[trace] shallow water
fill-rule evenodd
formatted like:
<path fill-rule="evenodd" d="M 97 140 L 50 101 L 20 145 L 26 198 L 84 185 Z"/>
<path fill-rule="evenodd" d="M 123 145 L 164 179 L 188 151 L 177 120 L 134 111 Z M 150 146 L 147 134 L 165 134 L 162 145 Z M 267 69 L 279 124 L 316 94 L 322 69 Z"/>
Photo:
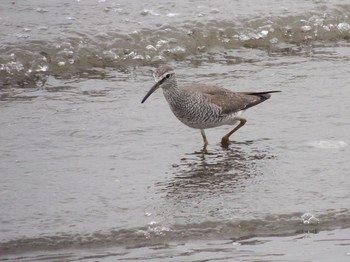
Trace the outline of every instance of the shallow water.
<path fill-rule="evenodd" d="M 36 261 L 40 259 L 51 261 L 112 261 L 118 260 L 185 261 L 231 260 L 250 261 L 349 261 L 350 194 L 348 133 L 350 108 L 348 91 L 350 50 L 349 6 L 326 1 L 293 2 L 267 1 L 263 6 L 254 1 L 236 1 L 233 11 L 229 0 L 217 3 L 193 1 L 190 9 L 185 2 L 167 5 L 156 1 L 141 5 L 117 1 L 91 1 L 69 2 L 30 1 L 6 3 L 0 8 L 2 41 L 0 59 L 0 137 L 1 141 L 0 176 L 0 260 Z M 141 105 L 141 100 L 153 83 L 151 69 L 165 62 L 175 68 L 180 83 L 201 82 L 241 91 L 282 90 L 266 102 L 245 112 L 248 123 L 231 138 L 235 141 L 227 149 L 220 147 L 219 140 L 231 128 L 227 126 L 206 131 L 209 142 L 208 154 L 202 154 L 202 139 L 199 131 L 184 126 L 173 116 L 160 90 Z"/>

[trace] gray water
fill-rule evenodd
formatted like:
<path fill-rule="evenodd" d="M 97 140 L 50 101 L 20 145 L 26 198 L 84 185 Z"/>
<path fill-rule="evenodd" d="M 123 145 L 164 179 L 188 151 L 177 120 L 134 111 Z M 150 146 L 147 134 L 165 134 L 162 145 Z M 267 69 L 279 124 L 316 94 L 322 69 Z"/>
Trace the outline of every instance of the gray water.
<path fill-rule="evenodd" d="M 350 261 L 349 113 L 350 7 L 341 1 L 217 1 L 139 2 L 119 1 L 4 1 L 0 6 L 0 109 L 0 261 L 269 261 Z M 221 86 L 236 91 L 282 90 L 267 101 L 246 111 L 247 124 L 230 138 L 234 140 L 228 148 L 221 148 L 219 141 L 232 127 L 227 126 L 206 130 L 209 143 L 207 155 L 202 152 L 202 139 L 199 131 L 184 126 L 172 114 L 161 92 L 156 92 L 141 106 L 141 99 L 153 84 L 151 69 L 166 63 L 175 69 L 180 84 L 195 82 Z"/>

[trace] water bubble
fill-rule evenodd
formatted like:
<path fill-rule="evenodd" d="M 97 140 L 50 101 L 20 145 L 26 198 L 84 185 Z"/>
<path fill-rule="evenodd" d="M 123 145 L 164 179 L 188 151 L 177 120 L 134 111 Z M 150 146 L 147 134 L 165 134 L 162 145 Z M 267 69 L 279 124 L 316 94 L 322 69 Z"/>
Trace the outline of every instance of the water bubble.
<path fill-rule="evenodd" d="M 17 38 L 27 38 L 31 35 L 28 34 L 16 34 Z"/>
<path fill-rule="evenodd" d="M 311 17 L 314 18 L 313 23 L 314 26 L 319 26 L 323 25 L 324 21 L 324 19 L 316 17 Z"/>
<path fill-rule="evenodd" d="M 170 38 L 169 40 L 168 38 L 168 42 L 174 44 L 178 43 L 178 39 L 174 38 Z"/>
<path fill-rule="evenodd" d="M 40 72 L 44 72 L 48 71 L 48 66 L 46 65 L 42 66 L 39 66 L 37 70 L 35 71 Z"/>
<path fill-rule="evenodd" d="M 123 49 L 123 53 L 126 55 L 130 55 L 128 54 L 132 53 L 132 51 L 128 49 Z"/>
<path fill-rule="evenodd" d="M 38 26 L 37 29 L 41 31 L 45 31 L 49 29 L 48 28 L 47 26 Z"/>
<path fill-rule="evenodd" d="M 140 14 L 144 16 L 148 15 L 149 14 L 149 10 L 145 9 L 143 10 L 142 10 Z"/>
<path fill-rule="evenodd" d="M 199 46 L 198 45 L 197 50 L 201 52 L 205 52 L 206 48 L 206 46 Z"/>
<path fill-rule="evenodd" d="M 174 48 L 169 50 L 168 51 L 173 54 L 183 54 L 187 51 L 186 50 L 184 47 L 178 46 Z"/>
<path fill-rule="evenodd" d="M 66 49 L 71 48 L 73 48 L 71 43 L 69 42 L 63 42 L 61 45 L 61 47 Z"/>
<path fill-rule="evenodd" d="M 156 48 L 152 45 L 147 45 L 146 48 L 148 50 L 154 50 L 155 52 Z"/>
<path fill-rule="evenodd" d="M 308 25 L 305 25 L 301 27 L 301 31 L 303 32 L 307 32 L 311 30 L 312 28 L 312 27 Z"/>
<path fill-rule="evenodd" d="M 278 38 L 274 37 L 275 38 L 270 39 L 270 43 L 273 44 L 277 44 L 279 42 Z"/>
<path fill-rule="evenodd" d="M 5 71 L 10 74 L 14 74 L 12 73 L 17 72 L 24 70 L 24 68 L 23 64 L 22 64 L 18 62 L 10 61 L 12 62 L 9 62 L 5 64 L 1 64 L 0 69 L 0 70 Z"/>
<path fill-rule="evenodd" d="M 43 8 L 38 8 L 37 7 L 36 12 L 43 13 L 48 12 L 48 10 Z"/>
<path fill-rule="evenodd" d="M 246 41 L 250 40 L 250 37 L 248 35 L 242 34 L 240 35 L 239 36 L 239 40 L 242 41 Z"/>
<path fill-rule="evenodd" d="M 179 13 L 169 13 L 165 16 L 170 17 L 174 17 L 179 16 Z"/>
<path fill-rule="evenodd" d="M 326 25 L 324 25 L 323 28 L 324 30 L 329 32 L 330 31 L 330 27 Z"/>
<path fill-rule="evenodd" d="M 166 60 L 164 56 L 160 55 L 156 56 L 155 56 L 150 60 L 153 62 L 164 62 Z"/>
<path fill-rule="evenodd" d="M 128 54 L 127 55 L 127 56 L 132 58 L 136 56 L 136 52 L 132 51 Z"/>
<path fill-rule="evenodd" d="M 319 223 L 319 219 L 314 216 L 313 214 L 309 213 L 304 213 L 301 217 L 302 220 L 304 224 L 310 225 L 314 225 Z"/>
<path fill-rule="evenodd" d="M 137 55 L 136 55 L 132 58 L 135 60 L 144 60 L 145 59 L 143 55 L 139 54 Z"/>
<path fill-rule="evenodd" d="M 147 224 L 150 226 L 154 226 L 158 223 L 156 221 L 152 221 Z"/>
<path fill-rule="evenodd" d="M 313 217 L 313 214 L 309 213 L 305 213 L 301 216 L 302 220 L 307 220 L 312 217 Z"/>
<path fill-rule="evenodd" d="M 313 225 L 314 224 L 318 224 L 319 223 L 319 219 L 316 218 L 316 217 L 312 217 L 308 220 L 309 222 L 309 224 Z"/>
<path fill-rule="evenodd" d="M 265 38 L 269 33 L 269 31 L 267 30 L 262 30 L 259 35 L 261 38 Z"/>
<path fill-rule="evenodd" d="M 146 9 L 145 9 L 141 11 L 141 15 L 145 16 L 148 15 L 158 16 L 161 15 L 157 13 L 152 10 Z"/>
<path fill-rule="evenodd" d="M 167 40 L 159 40 L 156 44 L 156 48 L 158 49 L 165 44 L 169 43 L 168 42 Z"/>
<path fill-rule="evenodd" d="M 325 140 L 321 140 L 319 141 L 315 141 L 311 142 L 311 146 L 314 147 L 324 149 L 333 149 L 345 147 L 347 146 L 347 143 L 344 141 L 339 141 Z"/>
<path fill-rule="evenodd" d="M 118 59 L 119 57 L 116 53 L 110 50 L 106 50 L 108 51 L 104 51 L 103 54 L 103 58 L 106 60 L 112 61 Z"/>
<path fill-rule="evenodd" d="M 209 12 L 212 14 L 218 14 L 220 11 L 219 10 L 214 8 L 215 9 L 213 9 Z"/>
<path fill-rule="evenodd" d="M 350 25 L 348 23 L 344 22 L 343 23 L 339 23 L 337 26 L 337 29 L 341 31 L 342 32 L 346 32 L 350 30 Z"/>
<path fill-rule="evenodd" d="M 113 11 L 117 13 L 123 14 L 121 13 L 123 13 L 123 9 L 121 8 L 115 8 Z"/>
<path fill-rule="evenodd" d="M 163 235 L 167 232 L 172 230 L 171 229 L 163 226 L 159 226 L 157 222 L 153 221 L 151 221 L 148 225 L 148 229 L 145 235 L 146 236 L 151 236 L 151 234 L 158 235 Z"/>

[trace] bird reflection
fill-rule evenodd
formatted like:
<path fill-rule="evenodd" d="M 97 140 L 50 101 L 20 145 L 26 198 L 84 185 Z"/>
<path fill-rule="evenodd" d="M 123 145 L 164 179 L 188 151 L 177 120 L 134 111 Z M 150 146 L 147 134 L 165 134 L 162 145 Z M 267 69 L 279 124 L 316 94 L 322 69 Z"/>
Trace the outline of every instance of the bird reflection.
<path fill-rule="evenodd" d="M 225 149 L 221 147 L 210 152 L 205 152 L 201 151 L 188 154 L 180 160 L 180 164 L 173 164 L 173 172 L 175 175 L 169 180 L 161 182 L 156 184 L 163 193 L 165 192 L 167 198 L 176 198 L 185 199 L 192 198 L 199 194 L 203 198 L 203 193 L 212 196 L 234 191 L 239 188 L 243 188 L 247 180 L 260 175 L 264 172 L 260 168 L 259 162 L 263 160 L 275 158 L 266 148 L 260 150 L 255 144 L 256 141 L 247 141 L 242 143 L 235 143 L 235 145 Z"/>

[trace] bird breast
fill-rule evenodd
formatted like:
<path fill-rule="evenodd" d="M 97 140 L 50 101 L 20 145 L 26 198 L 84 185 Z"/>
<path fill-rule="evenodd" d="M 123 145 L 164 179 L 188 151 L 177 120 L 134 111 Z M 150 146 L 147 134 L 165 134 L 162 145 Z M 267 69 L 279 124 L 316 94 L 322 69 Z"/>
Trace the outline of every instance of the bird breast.
<path fill-rule="evenodd" d="M 224 125 L 232 125 L 237 122 L 237 118 L 240 114 L 240 112 L 235 113 L 231 114 L 222 114 L 222 108 L 210 102 L 199 94 L 184 93 L 178 92 L 171 92 L 171 93 L 164 89 L 164 95 L 172 111 L 177 118 L 183 123 L 191 128 L 202 129 L 210 128 L 219 126 Z"/>

